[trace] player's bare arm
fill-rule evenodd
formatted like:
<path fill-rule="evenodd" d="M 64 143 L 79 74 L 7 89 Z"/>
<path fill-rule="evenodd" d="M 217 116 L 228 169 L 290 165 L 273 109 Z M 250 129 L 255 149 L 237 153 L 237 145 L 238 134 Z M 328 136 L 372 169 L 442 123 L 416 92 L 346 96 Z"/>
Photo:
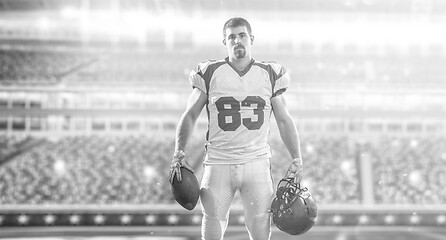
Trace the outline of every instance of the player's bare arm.
<path fill-rule="evenodd" d="M 300 142 L 298 132 L 287 106 L 284 94 L 281 94 L 277 96 L 272 98 L 271 101 L 272 106 L 274 115 L 279 129 L 280 136 L 282 140 L 286 146 L 290 154 L 293 161 L 288 170 L 285 177 L 296 177 L 296 181 L 300 182 L 302 178 L 302 160 L 300 146 Z"/>
<path fill-rule="evenodd" d="M 183 152 L 186 146 L 189 138 L 194 128 L 196 122 L 201 112 L 207 101 L 207 97 L 205 93 L 197 88 L 194 88 L 190 96 L 187 104 L 186 109 L 179 121 L 176 132 L 175 147 L 175 152 L 172 161 L 169 179 L 171 183 L 175 174 L 177 178 L 181 182 L 181 176 L 180 167 L 182 166 L 192 171 L 193 173 L 193 170 L 187 162 L 186 159 L 186 154 Z"/>

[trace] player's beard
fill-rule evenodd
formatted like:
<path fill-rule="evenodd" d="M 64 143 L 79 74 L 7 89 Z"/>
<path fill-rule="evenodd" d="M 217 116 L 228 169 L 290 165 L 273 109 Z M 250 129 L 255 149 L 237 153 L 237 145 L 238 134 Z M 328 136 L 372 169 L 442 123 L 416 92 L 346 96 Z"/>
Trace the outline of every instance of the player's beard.
<path fill-rule="evenodd" d="M 234 55 L 237 59 L 244 58 L 246 55 L 246 50 L 244 46 L 240 45 L 234 47 Z"/>

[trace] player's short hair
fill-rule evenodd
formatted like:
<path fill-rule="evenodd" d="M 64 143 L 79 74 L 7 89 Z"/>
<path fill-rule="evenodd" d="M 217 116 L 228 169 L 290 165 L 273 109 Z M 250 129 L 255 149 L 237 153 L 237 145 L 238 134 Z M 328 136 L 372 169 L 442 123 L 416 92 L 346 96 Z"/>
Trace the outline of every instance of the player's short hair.
<path fill-rule="evenodd" d="M 240 17 L 236 17 L 232 18 L 227 21 L 226 22 L 223 27 L 223 37 L 226 37 L 226 29 L 229 28 L 233 28 L 237 27 L 244 26 L 247 28 L 249 36 L 250 34 L 251 36 L 251 26 L 249 22 L 245 19 Z"/>

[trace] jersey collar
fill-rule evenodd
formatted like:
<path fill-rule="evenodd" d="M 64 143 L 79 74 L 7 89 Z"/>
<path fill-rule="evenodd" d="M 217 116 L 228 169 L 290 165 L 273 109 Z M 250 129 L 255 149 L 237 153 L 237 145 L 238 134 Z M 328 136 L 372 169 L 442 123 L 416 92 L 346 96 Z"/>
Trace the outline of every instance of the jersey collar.
<path fill-rule="evenodd" d="M 240 71 L 238 70 L 234 67 L 233 67 L 229 61 L 229 57 L 226 57 L 225 60 L 232 69 L 241 77 L 245 75 L 250 69 L 254 63 L 256 61 L 253 59 L 251 59 L 251 62 L 249 64 L 244 70 Z"/>

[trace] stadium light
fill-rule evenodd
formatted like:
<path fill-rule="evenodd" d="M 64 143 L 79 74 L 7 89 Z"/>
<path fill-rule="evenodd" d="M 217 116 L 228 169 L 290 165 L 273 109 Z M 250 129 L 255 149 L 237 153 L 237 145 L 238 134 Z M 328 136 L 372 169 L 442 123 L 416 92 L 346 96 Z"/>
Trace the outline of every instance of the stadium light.
<path fill-rule="evenodd" d="M 144 167 L 143 172 L 143 173 L 145 177 L 148 182 L 152 182 L 157 175 L 156 169 L 153 167 L 148 165 Z"/>
<path fill-rule="evenodd" d="M 365 215 L 360 215 L 358 218 L 358 222 L 360 225 L 364 225 L 368 224 L 370 220 L 369 216 Z"/>
<path fill-rule="evenodd" d="M 244 215 L 240 215 L 237 220 L 239 224 L 245 224 L 245 216 Z"/>
<path fill-rule="evenodd" d="M 410 147 L 413 148 L 417 148 L 419 144 L 418 140 L 414 139 L 413 138 L 410 142 Z"/>
<path fill-rule="evenodd" d="M 80 16 L 80 14 L 79 9 L 76 9 L 70 6 L 68 6 L 61 9 L 60 14 L 63 18 L 70 19 L 76 18 Z"/>
<path fill-rule="evenodd" d="M 105 221 L 105 216 L 101 214 L 96 214 L 98 215 L 94 216 L 94 221 L 96 225 L 102 225 Z"/>
<path fill-rule="evenodd" d="M 145 42 L 146 40 L 147 24 L 150 20 L 149 15 L 150 14 L 145 11 L 141 10 L 137 10 L 135 11 L 131 11 L 123 13 L 122 21 L 120 25 L 120 32 L 123 34 L 134 37 L 140 42 Z"/>
<path fill-rule="evenodd" d="M 408 181 L 411 186 L 415 188 L 425 189 L 425 182 L 423 178 L 423 176 L 424 176 L 422 172 L 418 170 L 413 170 L 415 171 L 410 172 L 408 177 Z"/>
<path fill-rule="evenodd" d="M 369 44 L 389 44 L 408 45 L 424 43 L 441 43 L 446 41 L 446 33 L 442 29 L 441 24 L 422 21 L 417 19 L 404 21 L 388 20 L 374 21 L 357 19 L 359 20 L 347 22 L 343 20 L 323 21 L 297 21 L 273 23 L 262 22 L 261 25 L 265 26 L 265 30 L 259 29 L 255 31 L 265 39 L 271 34 L 266 31 L 271 28 L 278 29 L 275 33 L 274 38 L 278 41 L 284 38 L 296 39 L 303 42 L 310 41 L 319 44 L 327 42 L 332 42 L 342 44 L 354 43 Z"/>
<path fill-rule="evenodd" d="M 172 225 L 173 225 L 177 224 L 179 220 L 179 216 L 175 214 L 171 214 L 173 215 L 169 215 L 167 218 L 168 223 Z"/>
<path fill-rule="evenodd" d="M 63 176 L 66 172 L 66 165 L 65 161 L 61 160 L 57 160 L 54 164 L 53 168 L 54 168 L 55 173 L 59 176 Z"/>
<path fill-rule="evenodd" d="M 338 225 L 343 223 L 344 219 L 341 215 L 337 214 L 338 215 L 334 215 L 332 218 L 332 220 L 333 224 Z"/>
<path fill-rule="evenodd" d="M 107 151 L 110 153 L 114 153 L 116 149 L 113 145 L 109 145 L 107 148 Z"/>
<path fill-rule="evenodd" d="M 102 10 L 94 14 L 90 20 L 91 27 L 93 31 L 103 32 L 103 33 L 111 36 L 113 40 L 117 40 L 119 36 L 121 28 L 123 27 L 120 27 L 120 14 L 118 10 Z"/>
<path fill-rule="evenodd" d="M 50 26 L 50 22 L 48 18 L 44 17 L 42 17 L 38 19 L 37 24 L 38 28 L 43 31 L 44 31 L 48 30 Z"/>
<path fill-rule="evenodd" d="M 415 213 L 413 215 L 409 217 L 409 220 L 411 224 L 416 225 L 420 223 L 421 221 L 421 217 L 419 216 Z"/>
<path fill-rule="evenodd" d="M 197 224 L 201 223 L 202 220 L 202 216 L 200 215 L 194 215 L 191 217 L 191 221 L 195 224 Z"/>
<path fill-rule="evenodd" d="M 43 217 L 44 219 L 45 224 L 50 225 L 55 224 L 53 223 L 57 220 L 56 219 L 55 215 L 51 214 L 48 214 Z"/>
<path fill-rule="evenodd" d="M 394 215 L 386 215 L 384 218 L 384 222 L 388 225 L 390 225 L 394 224 L 396 220 Z"/>
<path fill-rule="evenodd" d="M 128 214 L 125 214 L 120 217 L 121 224 L 126 225 L 128 225 L 132 220 L 132 216 Z"/>
<path fill-rule="evenodd" d="M 437 224 L 442 225 L 444 225 L 446 222 L 446 216 L 444 215 L 440 215 L 438 216 L 437 216 L 436 220 Z"/>
<path fill-rule="evenodd" d="M 69 219 L 69 220 L 72 225 L 76 225 L 79 224 L 79 223 L 81 219 L 80 215 L 76 214 L 74 214 L 70 216 Z"/>
<path fill-rule="evenodd" d="M 345 160 L 341 162 L 340 168 L 342 173 L 347 176 L 353 176 L 354 174 L 354 169 L 351 161 Z"/>
<path fill-rule="evenodd" d="M 28 223 L 30 219 L 30 217 L 28 215 L 22 214 L 18 216 L 17 219 L 17 220 L 20 225 L 24 225 Z"/>
<path fill-rule="evenodd" d="M 307 153 L 314 153 L 315 150 L 313 146 L 314 145 L 308 144 L 307 143 L 305 149 Z"/>
<path fill-rule="evenodd" d="M 152 214 L 150 214 L 146 216 L 145 220 L 147 224 L 151 225 L 155 223 L 156 223 L 157 220 L 157 216 Z"/>

